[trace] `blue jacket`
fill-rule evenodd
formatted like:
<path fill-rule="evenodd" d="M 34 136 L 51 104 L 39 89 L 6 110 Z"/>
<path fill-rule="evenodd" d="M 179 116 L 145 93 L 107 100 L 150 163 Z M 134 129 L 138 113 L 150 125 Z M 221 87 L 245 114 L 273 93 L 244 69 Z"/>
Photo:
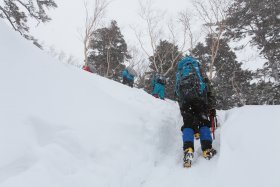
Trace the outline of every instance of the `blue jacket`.
<path fill-rule="evenodd" d="M 165 97 L 165 86 L 161 84 L 156 82 L 155 77 L 152 79 L 152 86 L 153 90 L 152 95 L 159 95 L 157 96 L 161 99 L 164 99 Z"/>
<path fill-rule="evenodd" d="M 178 96 L 179 96 L 179 86 L 181 79 L 181 72 L 185 63 L 187 62 L 192 64 L 195 70 L 196 74 L 199 78 L 200 82 L 200 86 L 199 90 L 200 94 L 204 94 L 203 93 L 206 89 L 206 84 L 204 82 L 200 71 L 198 62 L 194 58 L 190 57 L 185 57 L 178 63 L 176 77 L 176 84 L 175 91 Z"/>
<path fill-rule="evenodd" d="M 127 69 L 126 69 L 124 70 L 123 70 L 122 74 L 123 78 L 125 78 L 129 80 L 134 81 L 134 76 L 130 74 L 129 73 Z"/>

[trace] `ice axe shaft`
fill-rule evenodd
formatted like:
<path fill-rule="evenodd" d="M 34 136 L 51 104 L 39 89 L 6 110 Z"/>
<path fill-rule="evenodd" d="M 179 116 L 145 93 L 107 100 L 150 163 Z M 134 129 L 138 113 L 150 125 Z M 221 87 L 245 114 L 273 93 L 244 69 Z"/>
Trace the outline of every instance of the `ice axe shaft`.
<path fill-rule="evenodd" d="M 215 123 L 214 116 L 211 116 L 212 130 L 213 138 L 215 141 Z"/>

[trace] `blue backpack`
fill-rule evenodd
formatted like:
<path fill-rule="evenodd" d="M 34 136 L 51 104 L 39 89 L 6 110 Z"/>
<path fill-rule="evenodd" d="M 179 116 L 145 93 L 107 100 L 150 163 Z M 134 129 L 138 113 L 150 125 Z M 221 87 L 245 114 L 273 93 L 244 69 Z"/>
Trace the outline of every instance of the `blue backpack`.
<path fill-rule="evenodd" d="M 125 78 L 129 80 L 134 81 L 134 76 L 130 74 L 128 70 L 126 69 L 124 70 L 123 70 L 122 74 L 123 78 Z"/>
<path fill-rule="evenodd" d="M 199 64 L 194 58 L 190 57 L 186 57 L 179 62 L 178 65 L 176 76 L 176 89 L 175 91 L 177 95 L 182 100 L 187 101 L 185 100 L 190 100 L 199 97 L 203 97 L 205 93 L 206 89 L 206 86 L 204 82 L 200 71 Z"/>

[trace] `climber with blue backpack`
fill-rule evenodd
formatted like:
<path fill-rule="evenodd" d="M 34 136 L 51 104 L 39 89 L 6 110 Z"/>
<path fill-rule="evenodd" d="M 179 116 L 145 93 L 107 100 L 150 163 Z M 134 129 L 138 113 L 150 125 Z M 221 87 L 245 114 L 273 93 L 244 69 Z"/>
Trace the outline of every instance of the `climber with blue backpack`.
<path fill-rule="evenodd" d="M 183 141 L 184 159 L 184 167 L 191 167 L 194 155 L 194 136 L 197 130 L 200 135 L 201 148 L 203 152 L 203 157 L 209 160 L 216 154 L 216 150 L 212 148 L 212 138 L 210 130 L 211 124 L 208 115 L 208 111 L 209 107 L 207 104 L 207 86 L 204 81 L 198 61 L 192 57 L 188 56 L 179 61 L 177 66 L 176 79 L 175 94 L 178 100 L 178 101 L 183 119 L 183 125 L 181 129 L 182 133 Z"/>
<path fill-rule="evenodd" d="M 159 98 L 163 100 L 165 99 L 165 91 L 166 79 L 163 75 L 159 74 L 155 74 L 154 76 L 153 74 L 151 86 L 152 86 L 152 95 L 157 98 Z"/>
<path fill-rule="evenodd" d="M 123 79 L 122 83 L 131 87 L 133 87 L 134 81 L 134 80 L 137 75 L 136 71 L 131 67 L 126 67 L 122 72 L 122 77 Z"/>

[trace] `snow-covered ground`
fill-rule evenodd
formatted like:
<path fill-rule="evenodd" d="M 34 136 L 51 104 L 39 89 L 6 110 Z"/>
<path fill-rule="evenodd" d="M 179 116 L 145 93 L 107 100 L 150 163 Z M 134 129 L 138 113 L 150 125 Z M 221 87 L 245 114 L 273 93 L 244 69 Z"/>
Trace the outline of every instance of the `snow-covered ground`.
<path fill-rule="evenodd" d="M 280 187 L 280 181 L 278 169 L 280 168 L 280 139 L 279 134 L 280 106 L 248 106 L 228 111 L 219 111 L 219 121 L 221 126 L 216 132 L 216 139 L 213 146 L 218 150 L 218 155 L 209 161 L 202 158 L 199 143 L 196 141 L 196 149 L 195 162 L 192 168 L 186 169 L 182 167 L 182 146 L 180 129 L 182 122 L 177 104 L 171 101 L 158 100 L 141 90 L 128 87 L 112 81 L 60 63 L 53 59 L 11 30 L 0 20 L 0 151 L 0 187 L 153 187 L 157 186 L 164 187 L 206 187 L 252 187 Z"/>

